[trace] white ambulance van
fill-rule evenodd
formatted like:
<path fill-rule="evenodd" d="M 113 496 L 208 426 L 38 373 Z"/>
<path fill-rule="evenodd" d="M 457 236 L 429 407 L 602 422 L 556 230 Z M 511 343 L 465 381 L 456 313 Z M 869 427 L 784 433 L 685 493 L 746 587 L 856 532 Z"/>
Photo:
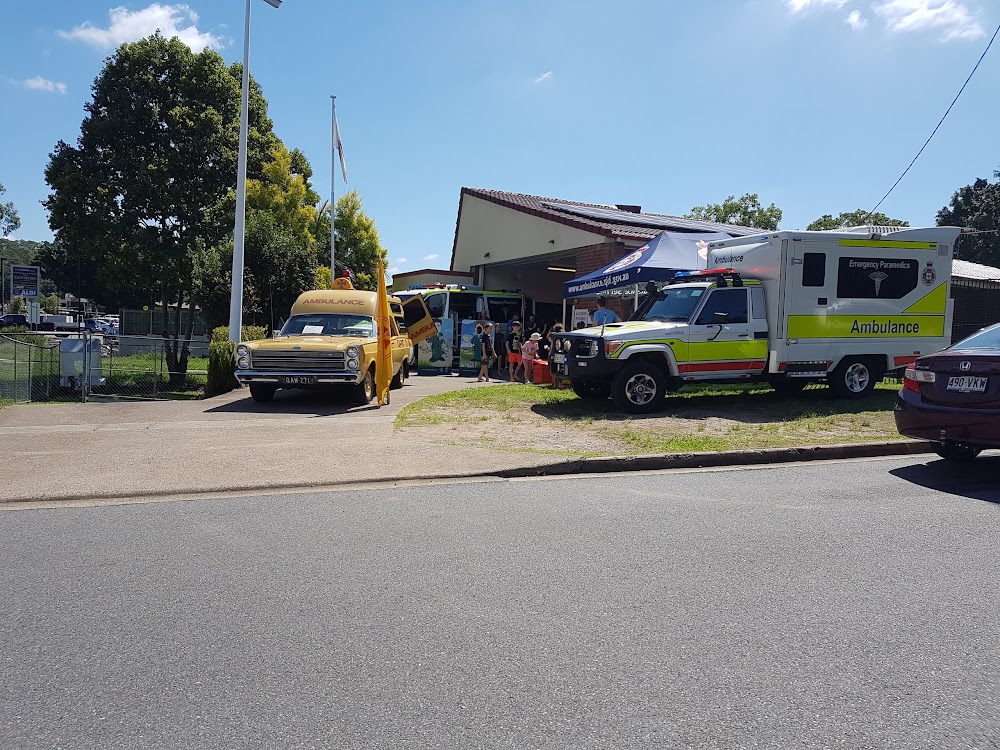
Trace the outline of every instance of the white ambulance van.
<path fill-rule="evenodd" d="M 810 382 L 825 381 L 838 397 L 866 397 L 887 372 L 903 368 L 921 355 L 949 346 L 953 305 L 950 299 L 952 256 L 959 228 L 862 227 L 830 232 L 782 231 L 709 243 L 709 270 L 679 274 L 666 286 L 649 290 L 644 302 L 629 321 L 562 334 L 550 354 L 550 367 L 555 374 L 569 379 L 579 396 L 605 398 L 611 395 L 622 410 L 638 413 L 654 410 L 667 392 L 676 390 L 686 383 L 767 381 L 779 389 L 798 389 Z"/>

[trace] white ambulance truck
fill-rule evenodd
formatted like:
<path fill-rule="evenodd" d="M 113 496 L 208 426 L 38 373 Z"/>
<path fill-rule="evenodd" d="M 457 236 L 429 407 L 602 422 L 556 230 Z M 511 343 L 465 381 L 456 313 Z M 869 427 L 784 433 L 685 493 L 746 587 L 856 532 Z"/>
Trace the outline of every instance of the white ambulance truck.
<path fill-rule="evenodd" d="M 952 315 L 950 288 L 953 251 L 959 228 L 862 227 L 830 232 L 782 231 L 715 242 L 708 245 L 709 270 L 680 274 L 667 285 L 651 292 L 629 321 L 562 334 L 553 346 L 549 364 L 554 374 L 569 379 L 580 397 L 613 398 L 620 408 L 637 414 L 655 409 L 667 392 L 679 389 L 684 383 L 768 381 L 776 388 L 792 390 L 822 379 L 840 397 L 867 396 L 887 372 L 903 368 L 921 355 L 949 346 Z"/>

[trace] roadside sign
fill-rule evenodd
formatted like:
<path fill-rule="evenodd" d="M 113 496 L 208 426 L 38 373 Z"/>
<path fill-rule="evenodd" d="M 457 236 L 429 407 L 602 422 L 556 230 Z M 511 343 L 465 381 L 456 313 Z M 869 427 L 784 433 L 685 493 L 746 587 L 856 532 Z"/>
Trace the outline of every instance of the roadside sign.
<path fill-rule="evenodd" d="M 15 265 L 11 267 L 12 289 L 11 296 L 20 296 L 26 298 L 37 298 L 39 295 L 40 277 L 40 269 L 36 266 L 19 266 Z"/>

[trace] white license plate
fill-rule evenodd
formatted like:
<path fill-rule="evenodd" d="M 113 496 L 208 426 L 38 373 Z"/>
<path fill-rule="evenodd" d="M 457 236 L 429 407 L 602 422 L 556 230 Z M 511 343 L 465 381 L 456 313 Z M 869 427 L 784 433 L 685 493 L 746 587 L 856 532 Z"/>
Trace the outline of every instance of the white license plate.
<path fill-rule="evenodd" d="M 565 354 L 552 353 L 550 357 L 550 360 L 555 363 L 563 363 L 567 360 Z"/>
<path fill-rule="evenodd" d="M 315 384 L 316 381 L 315 376 L 283 376 L 282 382 L 287 385 L 310 385 Z"/>
<path fill-rule="evenodd" d="M 984 377 L 964 376 L 953 376 L 948 379 L 947 391 L 972 392 L 985 392 L 989 378 Z"/>

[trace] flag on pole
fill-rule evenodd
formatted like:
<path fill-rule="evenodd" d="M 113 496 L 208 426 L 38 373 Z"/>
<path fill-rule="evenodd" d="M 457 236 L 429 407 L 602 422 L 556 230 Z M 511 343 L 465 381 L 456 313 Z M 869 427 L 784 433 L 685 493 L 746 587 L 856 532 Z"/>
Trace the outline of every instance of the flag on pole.
<path fill-rule="evenodd" d="M 338 124 L 334 109 L 333 116 L 333 139 L 337 153 L 338 153 L 342 174 L 345 184 L 348 182 L 345 159 L 344 159 L 342 143 Z"/>
<path fill-rule="evenodd" d="M 392 338 L 390 310 L 385 279 L 385 270 L 381 260 L 378 265 L 378 277 L 376 319 L 378 333 L 376 365 L 376 393 L 379 405 L 389 405 L 389 390 L 393 364 L 392 353 Z"/>

